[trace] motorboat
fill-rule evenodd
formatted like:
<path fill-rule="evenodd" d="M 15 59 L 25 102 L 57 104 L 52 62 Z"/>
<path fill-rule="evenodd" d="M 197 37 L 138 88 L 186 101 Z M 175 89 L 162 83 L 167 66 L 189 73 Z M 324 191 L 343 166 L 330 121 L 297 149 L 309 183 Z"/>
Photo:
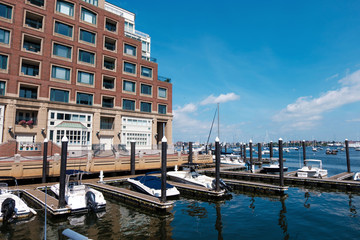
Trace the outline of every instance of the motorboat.
<path fill-rule="evenodd" d="M 337 152 L 339 151 L 327 149 L 326 152 L 327 155 L 337 155 Z"/>
<path fill-rule="evenodd" d="M 25 219 L 29 218 L 34 215 L 36 215 L 36 211 L 33 209 L 27 206 L 27 204 L 17 195 L 8 189 L 8 184 L 4 182 L 0 182 L 0 205 L 1 209 L 0 214 L 0 221 L 5 222 L 11 222 L 15 220 Z M 10 177 L 0 177 L 0 178 L 5 179 L 11 179 L 15 180 L 15 184 L 17 185 L 17 183 L 16 178 Z"/>
<path fill-rule="evenodd" d="M 237 155 L 232 154 L 228 155 L 221 155 L 220 159 L 220 163 L 223 164 L 233 165 L 236 166 L 240 166 L 244 167 L 245 166 L 245 162 L 242 161 L 240 155 Z"/>
<path fill-rule="evenodd" d="M 260 169 L 260 173 L 270 173 L 275 174 L 280 173 L 280 168 L 279 163 L 275 163 L 279 161 L 275 160 L 271 160 L 271 164 L 270 164 L 267 166 L 263 166 L 261 170 Z M 283 171 L 286 172 L 288 169 L 288 167 L 283 167 Z"/>
<path fill-rule="evenodd" d="M 187 164 L 189 165 L 185 165 L 185 167 L 182 171 L 178 171 L 177 166 L 176 166 L 174 171 L 171 171 L 167 172 L 167 175 L 171 180 L 188 184 L 205 187 L 206 188 L 210 190 L 215 190 L 216 188 L 216 182 L 215 178 L 200 174 L 196 170 L 197 165 L 195 164 Z M 223 191 L 231 191 L 231 189 L 224 181 L 220 179 L 219 184 L 220 182 L 220 189 Z"/>
<path fill-rule="evenodd" d="M 283 152 L 285 152 L 289 153 L 290 151 L 290 149 L 289 148 L 285 148 L 284 147 Z"/>
<path fill-rule="evenodd" d="M 304 166 L 300 169 L 298 169 L 297 174 L 298 177 L 306 177 L 321 178 L 326 177 L 328 173 L 327 170 L 322 168 L 322 161 L 320 160 L 312 159 L 308 159 L 303 162 L 305 162 L 305 166 Z"/>
<path fill-rule="evenodd" d="M 312 147 L 312 151 L 315 152 L 319 151 L 318 150 L 316 147 Z"/>
<path fill-rule="evenodd" d="M 270 150 L 266 150 L 268 149 L 262 151 L 262 155 L 270 154 Z"/>
<path fill-rule="evenodd" d="M 68 206 L 72 211 L 77 212 L 90 211 L 97 212 L 105 209 L 106 205 L 106 201 L 103 195 L 100 191 L 94 189 L 82 183 L 82 176 L 85 174 L 89 174 L 89 172 L 78 170 L 66 170 L 65 191 L 65 200 Z M 60 183 L 50 186 L 51 191 L 59 198 L 59 193 Z"/>
<path fill-rule="evenodd" d="M 353 180 L 356 181 L 360 181 L 360 172 L 356 172 L 353 177 Z"/>
<path fill-rule="evenodd" d="M 360 151 L 360 147 L 356 147 L 355 150 L 356 151 Z"/>
<path fill-rule="evenodd" d="M 139 176 L 132 178 L 128 178 L 127 181 L 128 182 L 137 190 L 144 193 L 148 194 L 152 196 L 160 198 L 161 196 L 161 178 L 157 177 L 146 174 L 145 175 Z M 180 193 L 175 186 L 172 185 L 168 183 L 166 183 L 166 197 L 178 196 Z"/>

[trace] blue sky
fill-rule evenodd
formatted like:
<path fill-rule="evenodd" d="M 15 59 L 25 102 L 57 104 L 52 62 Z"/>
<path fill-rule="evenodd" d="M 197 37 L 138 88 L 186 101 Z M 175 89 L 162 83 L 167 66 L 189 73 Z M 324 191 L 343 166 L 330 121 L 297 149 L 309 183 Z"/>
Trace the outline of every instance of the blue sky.
<path fill-rule="evenodd" d="M 150 35 L 152 39 L 152 56 L 158 59 L 159 75 L 171 77 L 173 85 L 173 141 L 206 141 L 216 107 L 216 102 L 220 102 L 220 140 L 226 142 L 274 141 L 281 137 L 285 140 L 298 139 L 315 140 L 360 140 L 360 13 L 360 1 L 355 0 L 327 1 L 179 1 L 160 0 L 156 1 L 121 1 L 109 0 L 113 3 L 136 14 L 136 29 Z M 212 142 L 218 133 L 216 124 L 211 139 Z"/>

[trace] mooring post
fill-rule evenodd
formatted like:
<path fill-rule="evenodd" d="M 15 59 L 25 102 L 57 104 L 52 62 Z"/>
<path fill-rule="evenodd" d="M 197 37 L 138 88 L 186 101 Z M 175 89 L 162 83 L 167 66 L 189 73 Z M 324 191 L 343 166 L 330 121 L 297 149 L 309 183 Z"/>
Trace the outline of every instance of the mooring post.
<path fill-rule="evenodd" d="M 46 138 L 44 139 L 43 148 L 43 161 L 42 178 L 42 183 L 46 183 L 47 179 L 47 153 L 48 143 L 48 139 Z"/>
<path fill-rule="evenodd" d="M 262 148 L 261 143 L 258 143 L 258 161 L 261 162 L 262 160 Z"/>
<path fill-rule="evenodd" d="M 244 142 L 243 149 L 244 162 L 246 162 L 246 145 Z"/>
<path fill-rule="evenodd" d="M 135 148 L 136 142 L 133 140 L 131 140 L 131 150 L 130 165 L 131 175 L 135 175 Z"/>
<path fill-rule="evenodd" d="M 220 152 L 221 150 L 220 145 L 220 141 L 218 137 L 216 137 L 215 142 L 215 152 L 216 156 L 215 177 L 215 189 L 218 193 L 220 190 L 220 186 L 219 182 L 220 176 Z"/>
<path fill-rule="evenodd" d="M 302 141 L 303 155 L 303 165 L 306 166 L 306 160 L 305 162 L 306 158 L 306 153 L 305 140 Z"/>
<path fill-rule="evenodd" d="M 161 162 L 161 202 L 166 202 L 166 180 L 167 162 L 167 140 L 165 136 L 162 139 L 162 143 Z"/>
<path fill-rule="evenodd" d="M 270 161 L 271 159 L 272 157 L 273 159 L 273 143 L 274 142 L 270 141 Z"/>
<path fill-rule="evenodd" d="M 66 171 L 67 157 L 68 139 L 65 135 L 62 139 L 61 158 L 60 172 L 60 176 L 59 181 L 60 181 L 59 186 L 60 190 L 59 188 L 59 208 L 63 208 L 66 206 L 65 197 L 65 189 Z"/>
<path fill-rule="evenodd" d="M 283 141 L 280 137 L 279 142 L 279 160 L 280 176 L 280 186 L 283 187 L 284 187 L 284 180 L 283 163 Z"/>
<path fill-rule="evenodd" d="M 250 140 L 249 143 L 249 149 L 250 153 L 249 151 L 250 156 L 250 160 L 251 168 L 252 173 L 254 173 L 254 165 L 253 160 L 252 145 L 252 140 Z"/>
<path fill-rule="evenodd" d="M 186 145 L 182 144 L 182 151 L 185 155 L 185 146 Z"/>
<path fill-rule="evenodd" d="M 243 156 L 243 152 L 242 154 L 243 150 L 242 147 L 242 143 L 240 143 L 240 158 L 244 157 Z"/>
<path fill-rule="evenodd" d="M 192 158 L 193 153 L 192 149 L 193 151 L 192 146 L 192 142 L 189 142 L 189 148 L 188 163 L 192 164 L 190 163 L 192 163 Z"/>
<path fill-rule="evenodd" d="M 346 156 L 347 162 L 347 170 L 349 174 L 351 172 L 350 161 L 349 150 L 349 146 L 348 139 L 345 139 Z"/>
<path fill-rule="evenodd" d="M 224 147 L 225 149 L 225 156 L 227 153 L 227 147 L 226 142 Z"/>

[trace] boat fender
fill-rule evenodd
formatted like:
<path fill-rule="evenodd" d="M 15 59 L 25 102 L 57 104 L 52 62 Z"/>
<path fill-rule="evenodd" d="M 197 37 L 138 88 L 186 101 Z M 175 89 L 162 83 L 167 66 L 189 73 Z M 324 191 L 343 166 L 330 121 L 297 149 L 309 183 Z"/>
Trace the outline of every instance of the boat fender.
<path fill-rule="evenodd" d="M 95 200 L 95 194 L 93 192 L 89 191 L 87 191 L 85 197 L 86 197 L 86 201 L 88 209 L 89 210 L 91 210 L 95 212 L 97 208 L 97 204 Z"/>
<path fill-rule="evenodd" d="M 3 202 L 1 206 L 1 212 L 3 216 L 3 222 L 9 222 L 9 220 L 13 219 L 13 218 L 15 214 L 15 200 L 11 198 L 6 198 Z"/>
<path fill-rule="evenodd" d="M 222 179 L 219 179 L 220 187 L 225 190 L 229 192 L 233 191 L 232 190 L 232 188 L 225 183 Z"/>

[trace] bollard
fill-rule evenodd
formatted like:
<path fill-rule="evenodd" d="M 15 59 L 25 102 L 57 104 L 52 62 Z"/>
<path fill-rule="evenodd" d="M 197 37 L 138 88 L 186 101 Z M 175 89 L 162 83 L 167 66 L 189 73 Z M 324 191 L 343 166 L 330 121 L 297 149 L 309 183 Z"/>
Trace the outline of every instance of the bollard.
<path fill-rule="evenodd" d="M 43 161 L 42 178 L 42 183 L 46 183 L 47 179 L 47 157 L 48 143 L 48 139 L 46 138 L 44 139 L 43 150 Z"/>
<path fill-rule="evenodd" d="M 66 206 L 65 197 L 65 187 L 66 173 L 67 155 L 68 139 L 65 135 L 62 139 L 61 158 L 60 175 L 59 182 L 60 180 L 59 187 L 59 208 L 63 208 Z"/>
<path fill-rule="evenodd" d="M 270 141 L 270 159 L 273 158 L 273 143 L 274 142 Z"/>
<path fill-rule="evenodd" d="M 135 147 L 136 143 L 133 139 L 131 142 L 131 150 L 130 165 L 131 175 L 135 175 Z"/>
<path fill-rule="evenodd" d="M 258 143 L 258 161 L 261 162 L 262 160 L 262 148 L 261 143 Z"/>
<path fill-rule="evenodd" d="M 348 140 L 346 138 L 345 141 L 346 154 L 347 166 L 347 170 L 349 174 L 351 172 L 350 163 L 349 148 Z"/>
<path fill-rule="evenodd" d="M 249 143 L 249 150 L 250 158 L 251 170 L 253 174 L 254 172 L 254 168 L 253 170 L 254 166 L 253 160 L 252 145 L 252 140 L 250 140 Z"/>
<path fill-rule="evenodd" d="M 283 187 L 284 187 L 284 180 L 283 163 L 283 141 L 280 137 L 279 142 L 279 160 L 280 176 L 280 186 Z"/>
<path fill-rule="evenodd" d="M 305 162 L 306 158 L 306 153 L 305 140 L 302 141 L 303 155 L 303 163 L 305 167 L 306 165 L 306 160 Z"/>
<path fill-rule="evenodd" d="M 161 159 L 161 202 L 166 202 L 166 174 L 167 168 L 166 164 L 167 158 L 167 140 L 165 136 L 162 139 Z"/>
<path fill-rule="evenodd" d="M 189 142 L 189 152 L 188 159 L 188 163 L 192 164 L 192 157 L 193 153 L 192 148 L 192 142 Z"/>
<path fill-rule="evenodd" d="M 220 178 L 220 150 L 221 152 L 220 145 L 220 141 L 218 137 L 216 137 L 215 142 L 215 150 L 216 158 L 215 175 L 215 189 L 218 193 L 220 190 L 219 180 Z"/>

